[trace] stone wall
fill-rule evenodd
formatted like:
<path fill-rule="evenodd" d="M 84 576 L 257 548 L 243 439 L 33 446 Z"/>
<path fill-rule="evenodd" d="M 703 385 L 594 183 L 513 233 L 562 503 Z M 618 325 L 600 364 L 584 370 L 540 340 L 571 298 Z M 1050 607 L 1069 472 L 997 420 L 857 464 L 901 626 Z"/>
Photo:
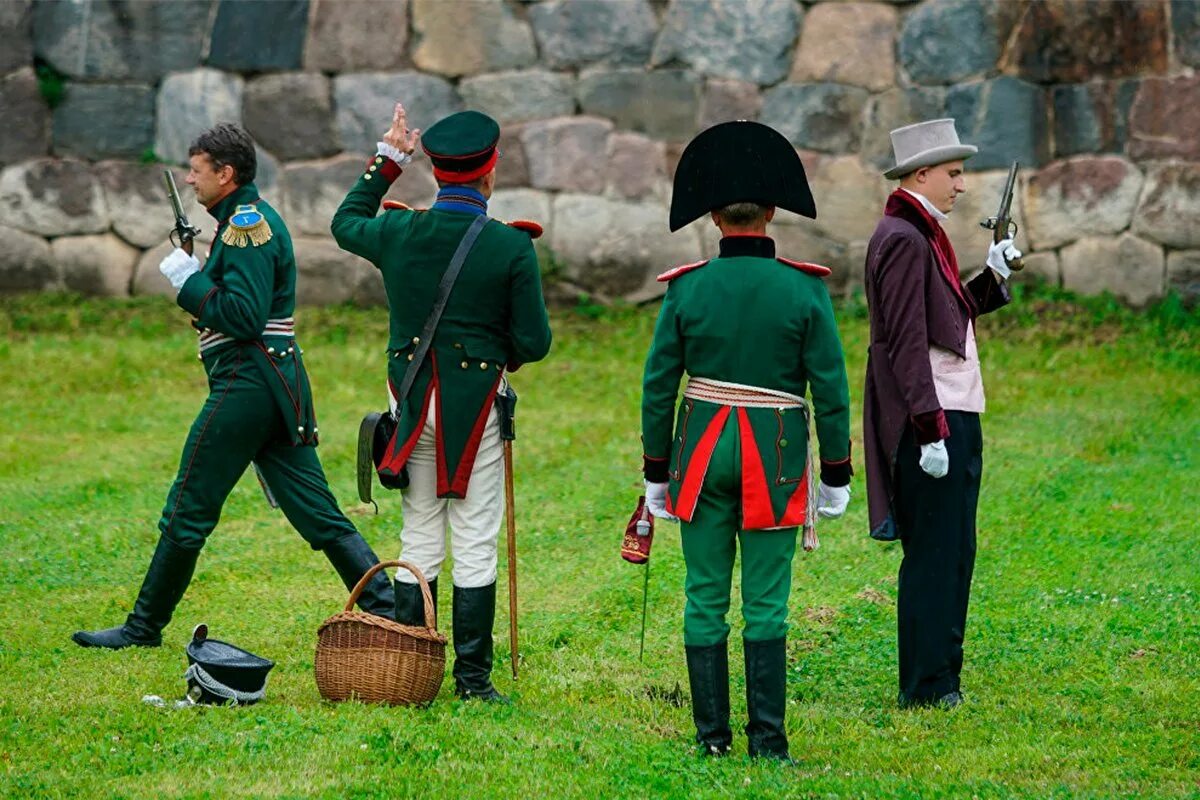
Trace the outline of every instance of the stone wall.
<path fill-rule="evenodd" d="M 165 291 L 157 271 L 170 221 L 157 160 L 182 165 L 190 139 L 213 121 L 240 120 L 261 145 L 259 186 L 289 221 L 301 261 L 301 302 L 382 302 L 379 283 L 365 263 L 336 249 L 328 235 L 330 217 L 401 98 L 419 128 L 461 107 L 480 108 L 503 122 L 502 152 L 493 216 L 540 219 L 548 231 L 539 245 L 558 284 L 603 298 L 648 299 L 660 292 L 654 273 L 713 251 L 716 231 L 702 221 L 672 236 L 666 226 L 671 173 L 684 143 L 706 125 L 737 118 L 761 119 L 785 133 L 804 157 L 820 213 L 815 222 L 784 214 L 774 230 L 786 255 L 831 265 L 835 289 L 854 284 L 861 273 L 864 248 L 889 187 L 880 174 L 890 161 L 889 128 L 940 115 L 954 116 L 963 139 L 981 148 L 969 165 L 969 190 L 948 227 L 964 264 L 982 263 L 988 236 L 976 223 L 993 212 L 1010 160 L 1023 166 L 1016 211 L 1031 274 L 1088 294 L 1108 290 L 1138 306 L 1173 288 L 1194 300 L 1200 293 L 1200 4 L 1193 0 L 942 0 L 874 2 L 750 0 L 2 0 L 0 9 L 0 291 L 67 289 L 111 296 Z M 392 195 L 415 205 L 429 204 L 436 189 L 426 160 L 420 160 L 393 186 Z M 192 219 L 211 232 L 212 220 L 192 206 Z M 58 75 L 65 81 L 52 108 Z"/>

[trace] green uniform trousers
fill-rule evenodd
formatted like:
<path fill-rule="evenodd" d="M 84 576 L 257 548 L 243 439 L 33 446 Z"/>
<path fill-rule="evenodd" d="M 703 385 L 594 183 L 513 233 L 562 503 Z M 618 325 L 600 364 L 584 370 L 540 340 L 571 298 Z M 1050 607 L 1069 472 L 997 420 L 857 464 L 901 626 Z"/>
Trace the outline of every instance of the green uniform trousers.
<path fill-rule="evenodd" d="M 796 544 L 797 528 L 746 531 L 740 529 L 741 457 L 736 424 L 727 424 L 719 439 L 712 456 L 692 521 L 681 523 L 683 552 L 686 566 L 684 628 L 684 643 L 689 646 L 711 646 L 725 641 L 730 633 L 726 617 L 730 604 L 731 585 L 737 542 L 741 545 L 743 637 L 752 641 L 774 640 L 786 635 L 792 561 Z"/>
<path fill-rule="evenodd" d="M 283 417 L 261 371 L 236 345 L 205 359 L 210 393 L 191 427 L 181 457 L 179 471 L 168 495 L 159 526 L 161 533 L 183 548 L 199 550 L 218 522 L 224 501 L 252 461 L 256 462 L 285 516 L 314 550 L 320 550 L 340 536 L 357 533 L 355 528 L 339 509 L 330 489 L 314 446 L 291 446 Z"/>

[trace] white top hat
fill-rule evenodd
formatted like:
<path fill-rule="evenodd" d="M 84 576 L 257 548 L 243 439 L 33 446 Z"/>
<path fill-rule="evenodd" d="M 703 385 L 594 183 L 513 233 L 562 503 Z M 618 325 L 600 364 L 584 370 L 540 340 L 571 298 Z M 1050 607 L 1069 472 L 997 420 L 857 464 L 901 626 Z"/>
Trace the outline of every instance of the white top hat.
<path fill-rule="evenodd" d="M 919 168 L 968 158 L 978 152 L 975 146 L 960 144 L 953 119 L 947 118 L 927 121 L 895 129 L 890 132 L 896 165 L 884 173 L 886 179 L 898 179 Z"/>

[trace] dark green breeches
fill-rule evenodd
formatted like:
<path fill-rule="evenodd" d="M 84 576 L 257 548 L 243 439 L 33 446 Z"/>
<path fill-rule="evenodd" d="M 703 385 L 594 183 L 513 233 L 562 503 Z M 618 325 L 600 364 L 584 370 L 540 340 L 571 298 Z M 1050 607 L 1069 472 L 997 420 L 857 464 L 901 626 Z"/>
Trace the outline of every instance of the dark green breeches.
<path fill-rule="evenodd" d="M 216 358 L 209 370 L 209 394 L 187 437 L 181 457 L 179 471 L 168 495 L 159 526 L 161 533 L 185 548 L 200 549 L 218 521 L 224 502 L 252 461 L 256 462 L 286 517 L 313 549 L 321 549 L 340 536 L 357 532 L 341 512 L 330 490 L 315 447 L 290 445 L 283 418 L 258 367 L 237 348 L 230 348 Z"/>
<path fill-rule="evenodd" d="M 737 547 L 741 547 L 741 589 L 745 639 L 753 641 L 773 640 L 786 635 L 792 559 L 795 551 L 797 528 L 745 531 L 740 529 L 741 463 L 736 430 L 728 425 L 716 445 L 692 521 L 682 523 L 681 538 L 686 567 L 684 629 L 685 644 L 689 646 L 710 646 L 724 641 L 730 632 L 726 617 L 730 604 L 731 585 Z"/>

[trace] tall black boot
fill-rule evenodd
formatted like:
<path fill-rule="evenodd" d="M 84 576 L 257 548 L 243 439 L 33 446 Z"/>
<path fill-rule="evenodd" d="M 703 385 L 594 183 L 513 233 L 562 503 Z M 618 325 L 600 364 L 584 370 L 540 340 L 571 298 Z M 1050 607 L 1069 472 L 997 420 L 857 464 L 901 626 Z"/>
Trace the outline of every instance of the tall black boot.
<path fill-rule="evenodd" d="M 478 699 L 490 702 L 509 703 L 509 699 L 496 690 L 490 679 L 493 662 L 493 627 L 495 614 L 496 586 L 494 582 L 487 586 L 475 588 L 465 588 L 454 586 L 452 607 L 455 659 L 453 669 L 457 695 L 464 699 Z"/>
<path fill-rule="evenodd" d="M 123 625 L 99 631 L 77 631 L 71 638 L 80 646 L 119 649 L 131 646 L 155 647 L 162 643 L 161 631 L 169 622 L 175 608 L 190 583 L 200 550 L 183 548 L 165 536 L 160 537 L 133 608 Z"/>
<path fill-rule="evenodd" d="M 729 679 L 727 641 L 723 641 L 718 644 L 709 646 L 685 646 L 690 687 L 693 719 L 697 730 L 696 740 L 701 746 L 703 755 L 723 756 L 731 750 L 732 734 L 729 724 L 730 713 L 729 698 Z"/>
<path fill-rule="evenodd" d="M 424 602 L 418 583 L 406 583 L 395 579 L 394 586 L 396 613 L 396 621 L 400 624 L 423 627 L 425 623 L 424 610 Z M 431 593 L 436 624 L 438 604 L 437 577 L 427 581 Z"/>
<path fill-rule="evenodd" d="M 744 640 L 748 721 L 745 731 L 748 738 L 750 756 L 776 759 L 791 762 L 784 724 L 786 705 L 786 638 L 781 638 L 764 641 Z"/>
<path fill-rule="evenodd" d="M 337 572 L 348 590 L 352 589 L 369 569 L 380 561 L 360 533 L 356 533 L 340 536 L 324 548 L 324 553 Z M 395 595 L 387 575 L 381 570 L 374 575 L 360 595 L 357 604 L 362 611 L 389 619 L 395 619 Z"/>

